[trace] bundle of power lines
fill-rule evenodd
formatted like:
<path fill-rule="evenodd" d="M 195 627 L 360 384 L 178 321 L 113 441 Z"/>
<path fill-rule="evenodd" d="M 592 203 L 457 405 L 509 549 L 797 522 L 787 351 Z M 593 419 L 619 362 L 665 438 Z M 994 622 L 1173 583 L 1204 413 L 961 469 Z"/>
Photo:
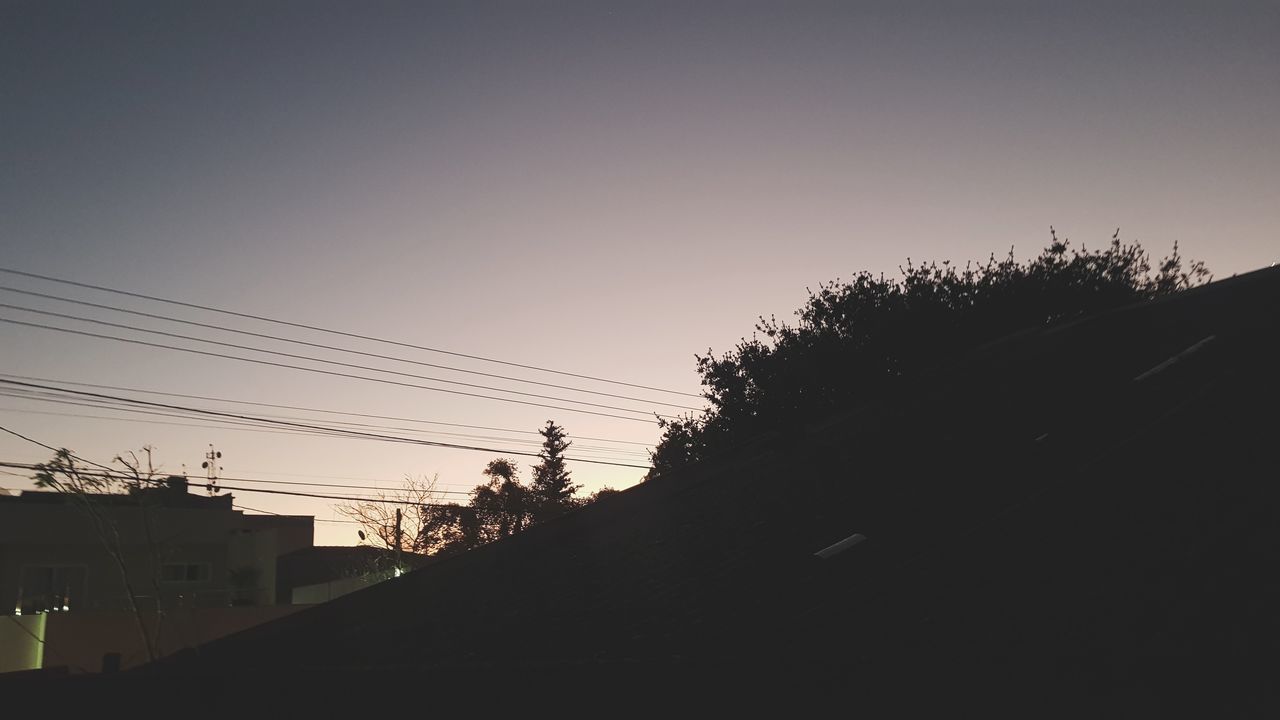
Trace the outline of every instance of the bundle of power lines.
<path fill-rule="evenodd" d="M 699 398 L 696 394 L 460 352 L 219 308 L 1 267 L 1 274 L 41 283 L 93 291 L 145 302 L 274 326 L 280 332 L 263 332 L 70 296 L 49 291 L 0 284 L 0 300 L 28 298 L 46 306 L 0 302 L 0 323 L 31 330 L 284 369 L 310 374 L 647 424 L 701 411 L 688 398 Z M 531 430 L 230 398 L 0 372 L 0 396 L 21 401 L 26 407 L 0 407 L 0 411 L 57 415 L 117 422 L 141 422 L 409 444 L 534 458 L 541 443 Z M 603 437 L 576 436 L 570 461 L 639 469 L 648 469 L 647 443 Z M 168 324 L 158 328 L 64 312 L 60 304 Z M 421 359 L 427 353 L 510 369 L 492 372 Z M 291 330 L 322 334 L 334 341 L 320 342 L 283 335 Z M 233 482 L 271 482 L 281 485 L 309 485 L 249 478 L 224 478 Z M 555 381 L 517 377 L 519 371 L 555 376 Z M 438 376 L 440 370 L 475 377 L 475 382 Z M 201 334 L 209 331 L 234 335 L 243 341 L 233 342 Z M 265 342 L 288 345 L 297 352 L 261 346 Z M 0 467 L 30 469 L 19 463 L 0 463 Z M 582 386 L 584 382 L 609 387 L 601 390 Z M 51 406 L 56 409 L 31 409 L 30 404 Z M 322 497 L 317 493 L 276 493 Z M 504 388 L 494 380 L 518 386 Z"/>

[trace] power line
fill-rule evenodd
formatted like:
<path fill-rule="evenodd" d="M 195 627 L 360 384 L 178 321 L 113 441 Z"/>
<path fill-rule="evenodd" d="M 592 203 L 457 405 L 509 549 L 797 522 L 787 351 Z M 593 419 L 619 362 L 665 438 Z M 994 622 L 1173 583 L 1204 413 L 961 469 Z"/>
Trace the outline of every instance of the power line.
<path fill-rule="evenodd" d="M 0 397 L 8 397 L 21 400 L 121 412 L 135 413 L 176 419 L 202 419 L 187 413 L 178 413 L 128 407 L 123 403 L 92 398 L 68 397 L 49 392 L 32 391 L 21 388 L 0 388 Z M 542 446 L 540 442 L 525 439 L 441 431 L 429 428 L 421 428 L 338 421 L 332 421 L 333 425 L 382 430 L 398 430 L 425 436 L 444 436 L 475 440 L 493 440 L 529 446 Z M 577 443 L 572 444 L 582 454 L 600 454 L 648 458 L 645 450 Z M 248 422 L 217 420 L 213 421 L 233 425 L 243 425 L 250 429 L 259 429 L 256 418 L 278 419 L 305 422 L 316 422 L 312 418 L 267 414 L 254 417 L 256 421 Z M 35 410 L 11 408 L 14 412 L 28 412 L 46 414 Z M 346 428 L 323 425 L 326 429 L 341 430 Z M 87 418 L 108 419 L 100 416 L 83 416 Z M 308 431 L 297 431 L 306 434 L 315 434 Z M 182 424 L 173 423 L 176 427 Z"/>
<path fill-rule="evenodd" d="M 13 412 L 55 415 L 114 421 L 142 422 L 183 427 L 193 427 L 307 435 L 335 436 L 333 431 L 340 431 L 341 427 L 323 431 L 284 429 L 273 430 L 265 428 L 251 420 L 244 421 L 213 418 L 208 421 L 222 425 L 202 425 L 124 418 L 97 416 L 69 413 L 57 413 L 27 409 L 5 408 Z M 32 400 L 70 406 L 85 407 L 120 412 L 126 412 L 181 419 L 195 419 L 189 414 L 170 413 L 136 408 L 120 407 L 106 403 L 76 402 L 71 399 L 54 396 L 44 397 L 16 394 L 4 388 L 0 388 L 0 396 L 26 400 Z"/>
<path fill-rule="evenodd" d="M 395 489 L 373 486 L 336 483 L 322 483 L 276 480 L 242 477 L 220 477 L 220 481 L 290 486 L 364 490 L 376 492 L 383 492 Z M 76 460 L 99 467 L 112 477 L 130 477 L 115 469 L 71 454 Z M 53 447 L 1 426 L 0 430 L 47 449 L 56 451 Z M 0 461 L 0 467 L 35 470 L 40 466 L 35 463 L 21 463 Z M 432 489 L 426 492 L 431 494 L 450 495 L 471 495 L 470 491 Z M 382 502 L 383 498 L 377 497 L 353 496 L 341 498 L 346 499 Z M 0 471 L 12 476 L 23 477 L 18 474 L 5 471 Z M 245 491 L 255 491 L 255 489 L 241 488 Z M 219 487 L 233 489 L 219 483 Z"/>
<path fill-rule="evenodd" d="M 312 522 L 321 523 L 365 524 L 359 521 L 347 519 L 332 519 L 318 518 L 311 515 Z M 241 509 L 273 516 L 283 516 L 283 514 L 261 509 L 253 508 L 235 502 L 234 507 Z"/>
<path fill-rule="evenodd" d="M 324 425 L 307 426 L 323 429 L 319 430 L 293 428 L 277 429 L 264 428 L 261 423 L 269 423 L 275 420 L 270 417 L 253 417 L 244 421 L 216 418 L 210 418 L 209 422 L 224 423 L 228 426 L 169 422 L 72 413 L 59 413 L 22 408 L 3 408 L 15 412 L 75 417 L 111 421 L 141 422 L 178 427 L 196 427 L 257 432 L 284 433 L 295 435 L 314 435 L 324 437 L 346 437 L 347 428 Z M 123 407 L 105 401 L 95 402 L 89 397 L 87 402 L 79 402 L 75 399 L 55 396 L 32 396 L 16 394 L 10 389 L 0 387 L 0 397 L 10 397 L 16 399 L 77 407 L 84 407 L 113 412 L 121 412 L 180 419 L 201 419 L 201 408 L 194 408 L 187 414 L 161 411 L 147 408 Z M 581 446 L 576 456 L 582 458 L 648 458 L 637 451 Z M 539 446 L 535 442 L 494 437 L 485 439 L 513 442 L 529 446 Z M 429 437 L 431 431 L 408 428 L 408 432 L 425 434 Z M 282 418 L 306 422 L 308 418 Z M 360 437 L 350 439 L 366 439 Z"/>
<path fill-rule="evenodd" d="M 232 490 L 240 492 L 253 492 L 267 494 L 335 500 L 350 500 L 374 502 L 389 504 L 419 507 L 465 507 L 467 506 L 448 505 L 436 503 L 422 503 L 414 501 L 341 495 L 332 495 L 291 491 L 238 487 L 226 485 L 219 483 L 218 488 L 222 490 Z"/>
<path fill-rule="evenodd" d="M 411 438 L 335 428 L 278 420 L 274 420 L 238 414 L 186 407 L 80 391 L 63 389 L 4 379 L 0 379 L 0 384 L 10 385 L 65 392 L 71 394 L 125 402 L 131 404 L 192 412 L 205 415 L 260 422 L 266 424 L 325 431 L 347 435 L 437 447 L 478 451 L 508 455 L 532 457 L 541 457 L 536 453 L 438 442 L 415 438 Z M 566 461 L 573 461 L 649 470 L 648 466 L 635 465 L 608 461 L 566 457 Z"/>
<path fill-rule="evenodd" d="M 244 426 L 228 426 L 193 423 L 184 423 L 136 418 L 126 418 L 70 413 L 0 407 L 0 411 L 28 414 L 36 414 L 60 417 L 66 417 L 114 422 L 128 422 L 178 427 L 255 432 L 291 435 L 295 436 L 304 435 L 323 437 L 333 437 L 352 440 L 376 440 L 373 438 L 351 437 L 331 432 L 324 432 L 300 430 L 263 428 L 244 423 L 235 424 Z M 574 459 L 579 461 L 606 460 L 614 459 L 609 456 L 581 455 Z M 128 411 L 128 408 L 112 408 L 119 411 Z M 212 422 L 232 422 L 214 420 Z M 146 412 L 141 409 L 133 412 Z"/>
<path fill-rule="evenodd" d="M 0 318 L 0 322 L 30 327 L 151 347 L 166 349 L 263 365 L 392 385 L 485 399 L 536 407 L 566 411 L 645 423 L 651 422 L 650 420 L 588 410 L 544 404 L 422 385 L 315 368 L 293 365 L 258 359 L 149 342 L 137 339 L 125 338 L 22 321 L 9 318 Z M 622 409 L 629 412 L 641 413 L 645 411 Z"/>
<path fill-rule="evenodd" d="M 317 435 L 328 437 L 344 437 L 333 434 L 346 428 L 327 428 L 321 432 L 297 429 L 276 430 L 264 428 L 259 423 L 272 417 L 287 420 L 309 421 L 309 418 L 296 418 L 277 416 L 269 416 L 247 421 L 214 419 L 210 421 L 227 425 L 207 425 L 127 418 L 121 418 L 73 413 L 60 413 L 19 408 L 0 408 L 6 411 L 113 421 L 138 422 L 179 427 L 194 427 L 275 433 Z M 84 407 L 109 411 L 135 413 L 168 418 L 194 419 L 191 414 L 180 414 L 140 408 L 126 407 L 107 401 L 96 401 L 81 402 L 49 393 L 42 393 L 17 389 L 0 388 L 0 397 L 4 397 L 78 407 Z M 389 426 L 339 422 L 338 425 L 350 425 L 380 429 L 402 430 L 415 433 L 430 433 L 476 439 L 504 441 L 528 445 L 540 445 L 533 441 L 445 432 Z M 579 446 L 579 449 L 590 455 L 645 457 L 640 451 L 591 446 Z"/>
<path fill-rule="evenodd" d="M 487 377 L 638 402 L 655 404 L 695 411 L 702 411 L 694 407 L 576 387 L 543 382 L 426 362 L 417 360 L 341 347 L 217 325 L 65 297 L 5 286 L 0 286 L 0 291 L 4 291 L 117 312 L 209 329 L 334 351 Z M 6 307 L 112 325 L 104 321 L 95 321 L 9 305 L 0 305 Z M 125 328 L 138 329 L 120 325 Z"/>
<path fill-rule="evenodd" d="M 11 408 L 0 408 L 1 411 L 29 414 L 35 414 L 83 419 L 92 419 L 116 422 L 130 422 L 179 427 L 273 433 L 273 434 L 331 436 L 329 433 L 325 433 L 283 429 L 275 430 L 247 425 L 243 427 L 190 423 L 182 423 L 136 418 L 126 418 L 70 413 Z M 123 407 L 117 410 L 125 410 Z"/>
<path fill-rule="evenodd" d="M 116 470 L 105 465 L 76 456 L 68 450 L 55 448 L 42 442 L 33 439 L 1 425 L 0 430 L 11 435 L 49 450 L 57 454 L 62 452 L 66 452 L 67 456 L 86 464 L 92 465 L 112 473 L 118 472 Z M 0 466 L 9 467 L 20 467 L 17 465 L 0 463 Z M 37 466 L 33 465 L 27 466 L 23 465 L 28 469 L 36 470 Z"/>
<path fill-rule="evenodd" d="M 220 481 L 240 482 L 292 486 L 365 490 L 377 492 L 393 491 L 393 488 L 383 488 L 375 486 L 334 483 L 322 483 L 295 481 L 274 480 L 242 477 L 218 477 Z M 433 490 L 428 491 L 433 494 L 470 495 L 471 491 L 451 490 Z M 0 463 L 4 467 L 11 467 L 32 465 L 26 469 L 35 469 L 34 464 L 11 463 Z M 5 472 L 4 474 L 12 475 L 16 477 L 25 477 L 15 473 Z M 113 472 L 120 471 L 108 468 Z"/>
<path fill-rule="evenodd" d="M 42 383 L 57 383 L 76 386 L 179 398 L 281 409 L 327 414 L 445 426 L 533 435 L 541 435 L 536 431 L 523 430 L 428 420 L 398 416 L 379 415 L 292 405 L 267 403 L 258 401 L 236 400 L 207 396 L 159 391 L 127 387 L 0 373 L 0 377 Z M 651 443 L 584 436 L 573 436 L 572 439 L 623 444 L 639 445 L 648 448 Z"/>
<path fill-rule="evenodd" d="M 476 355 L 462 353 L 327 328 L 213 307 L 80 282 L 8 268 L 0 267 L 0 272 L 36 279 L 195 309 L 264 322 L 408 348 L 487 362 L 599 382 L 691 397 L 701 397 L 696 394 L 608 379 L 531 365 L 517 363 Z"/>
<path fill-rule="evenodd" d="M 423 503 L 413 501 L 361 496 L 334 495 L 293 491 L 238 487 L 218 483 L 218 489 L 244 492 L 335 500 L 376 502 L 386 504 L 422 507 L 468 507 L 453 504 Z M 163 480 L 144 478 L 135 478 L 118 471 L 99 465 L 106 469 L 106 473 L 91 471 L 82 471 L 81 474 L 88 476 L 120 479 L 137 480 L 159 485 Z M 0 467 L 36 469 L 37 465 L 20 463 L 0 462 Z M 0 429 L 11 433 L 42 446 L 49 447 L 1 427 Z M 98 465 L 82 458 L 75 458 L 89 464 Z"/>
<path fill-rule="evenodd" d="M 0 303 L 0 307 L 25 312 L 166 337 L 253 352 L 353 369 L 363 370 L 483 390 L 548 400 L 573 403 L 593 407 L 627 412 L 644 413 L 648 411 L 623 407 L 489 386 L 358 364 L 351 363 L 215 340 L 84 317 L 4 303 Z M 698 410 L 691 407 L 666 403 L 655 403 L 683 409 Z M 48 329 L 60 329 L 53 326 L 44 326 Z"/>
<path fill-rule="evenodd" d="M 118 403 L 109 401 L 98 401 L 86 402 L 80 399 L 70 399 L 51 392 L 34 391 L 18 388 L 0 388 L 0 396 L 102 409 L 123 410 Z M 440 435 L 473 439 L 494 440 L 529 445 L 542 445 L 539 441 L 465 433 L 458 433 L 431 429 L 334 420 L 333 424 L 337 425 L 386 430 L 396 430 L 417 433 Z M 641 455 L 644 451 L 633 449 L 596 446 L 574 443 L 579 449 L 633 455 Z M 257 417 L 313 422 L 312 418 L 270 414 L 262 414 Z M 141 412 L 185 419 L 189 416 L 132 409 L 127 410 L 131 412 Z"/>
<path fill-rule="evenodd" d="M 373 486 L 286 481 L 239 477 L 219 477 L 218 489 L 229 489 L 221 482 L 249 483 L 290 486 L 364 490 L 374 492 L 395 492 L 394 488 L 381 488 Z M 341 499 L 375 502 L 391 502 L 380 496 L 352 495 L 342 497 Z M 15 468 L 33 470 L 37 469 L 37 464 L 0 461 L 0 467 Z M 124 477 L 135 479 L 131 476 L 125 475 L 121 471 L 108 468 L 110 474 L 96 471 L 83 474 L 101 477 Z M 445 490 L 429 490 L 428 494 L 471 496 L 471 491 Z M 247 492 L 261 491 L 253 488 L 239 488 Z M 26 477 L 16 473 L 4 473 L 18 477 Z M 192 484 L 200 485 L 198 477 Z"/>
<path fill-rule="evenodd" d="M 288 477 L 357 481 L 375 483 L 372 488 L 378 490 L 385 490 L 389 488 L 375 484 L 389 482 L 383 478 L 377 478 L 346 476 L 336 476 L 318 475 L 306 473 L 291 473 L 272 471 L 246 470 L 244 471 L 255 476 L 271 476 L 276 475 Z M 462 482 L 445 482 L 437 484 L 447 487 L 465 487 L 473 484 Z"/>
<path fill-rule="evenodd" d="M 219 490 L 227 490 L 330 500 L 358 501 L 421 507 L 448 507 L 452 508 L 467 507 L 455 504 L 425 503 L 409 500 L 400 500 L 392 498 L 351 495 L 337 495 L 233 486 L 219 482 Z M 219 479 L 224 481 L 286 485 L 330 487 L 349 489 L 382 490 L 363 486 L 311 483 L 303 483 L 246 478 L 228 477 Z M 164 480 L 133 477 L 104 465 L 71 455 L 76 460 L 102 468 L 106 472 L 82 471 L 84 475 L 100 477 L 138 480 L 160 485 Z M 0 461 L 0 467 L 34 470 L 40 468 L 38 464 Z M 0 429 L 27 441 L 48 449 L 53 447 L 1 426 Z M 281 514 L 241 505 L 241 509 L 277 515 Z M 445 491 L 433 490 L 432 493 L 445 494 L 471 494 L 461 491 Z M 348 522 L 360 524 L 352 520 L 315 520 L 323 522 Z"/>
<path fill-rule="evenodd" d="M 291 481 L 272 480 L 237 477 L 219 477 L 219 481 L 241 482 L 279 485 L 365 490 L 384 492 L 392 489 L 372 486 Z M 436 494 L 471 495 L 471 491 L 445 490 L 431 490 L 427 493 Z"/>

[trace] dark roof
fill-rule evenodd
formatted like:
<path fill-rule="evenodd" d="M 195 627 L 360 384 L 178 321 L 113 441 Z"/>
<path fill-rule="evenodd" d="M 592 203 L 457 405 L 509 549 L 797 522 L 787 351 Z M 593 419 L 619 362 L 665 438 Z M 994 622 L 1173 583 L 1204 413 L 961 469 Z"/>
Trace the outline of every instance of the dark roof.
<path fill-rule="evenodd" d="M 521 699 L 564 700 L 537 683 L 575 681 L 574 692 L 625 692 L 628 704 L 685 690 L 746 703 L 770 688 L 821 690 L 864 710 L 871 699 L 954 701 L 963 692 L 986 702 L 1017 697 L 1053 707 L 1117 697 L 1137 710 L 1187 710 L 1195 701 L 1255 710 L 1271 664 L 1252 662 L 1252 648 L 1275 651 L 1280 584 L 1270 569 L 1280 548 L 1280 485 L 1274 482 L 1280 355 L 1280 270 L 1263 270 L 1173 297 L 994 342 L 931 376 L 888 388 L 883 399 L 811 426 L 781 429 L 728 457 L 638 486 L 508 540 L 428 564 L 408 575 L 221 640 L 148 668 L 171 682 L 217 677 L 299 689 L 324 677 L 379 687 L 390 679 L 432 678 L 460 694 L 501 685 Z M 813 553 L 856 533 L 868 539 L 824 562 Z"/>
<path fill-rule="evenodd" d="M 278 528 L 287 526 L 310 527 L 314 525 L 315 520 L 314 516 L 306 515 L 247 515 L 243 515 L 243 528 L 252 530 Z"/>
<path fill-rule="evenodd" d="M 277 560 L 277 596 L 280 602 L 287 602 L 293 588 L 336 580 L 344 577 L 363 576 L 376 572 L 392 570 L 397 555 L 392 550 L 369 546 L 313 546 L 299 549 L 281 556 Z M 407 568 L 418 567 L 427 560 L 426 556 L 402 552 L 399 559 L 401 566 Z"/>
<path fill-rule="evenodd" d="M 174 508 L 189 508 L 214 509 L 231 511 L 233 507 L 233 495 L 204 496 L 187 492 L 185 485 L 178 487 L 168 487 L 137 490 L 126 493 L 92 493 L 85 495 L 98 505 L 131 506 L 138 505 L 143 497 L 150 504 Z M 71 495 L 57 491 L 25 490 L 17 495 L 0 495 L 0 503 L 20 505 L 67 505 L 73 502 Z"/>

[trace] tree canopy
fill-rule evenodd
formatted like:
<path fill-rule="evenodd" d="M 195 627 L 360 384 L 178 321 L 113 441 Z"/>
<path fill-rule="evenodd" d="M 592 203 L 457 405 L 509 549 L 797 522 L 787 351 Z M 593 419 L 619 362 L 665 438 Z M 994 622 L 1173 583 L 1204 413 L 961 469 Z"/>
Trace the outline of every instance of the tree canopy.
<path fill-rule="evenodd" d="M 1101 250 L 1075 249 L 1051 230 L 1051 243 L 1027 263 L 1016 261 L 1012 249 L 1006 258 L 958 267 L 948 261 L 916 264 L 908 260 L 897 279 L 862 271 L 847 282 L 838 280 L 819 286 L 797 312 L 795 324 L 759 317 L 753 336 L 726 353 L 694 356 L 709 407 L 703 415 L 660 421 L 664 433 L 652 454 L 651 479 L 715 454 L 771 429 L 808 422 L 867 400 L 886 384 L 909 378 L 967 350 L 1024 329 L 1048 325 L 1175 292 L 1210 281 L 1210 274 L 1200 261 L 1185 264 L 1176 247 L 1156 265 L 1140 244 L 1121 242 L 1118 231 Z"/>
<path fill-rule="evenodd" d="M 570 478 L 571 473 L 566 467 L 564 453 L 571 444 L 566 438 L 565 430 L 549 419 L 544 427 L 538 431 L 544 437 L 539 463 L 533 467 L 530 491 L 531 509 L 534 522 L 541 522 L 561 514 L 576 506 L 574 495 L 579 486 L 572 484 Z"/>
<path fill-rule="evenodd" d="M 530 481 L 527 485 L 520 479 L 520 468 L 515 461 L 505 458 L 492 459 L 482 471 L 487 480 L 473 488 L 468 504 L 441 502 L 436 495 L 434 478 L 429 482 L 407 479 L 404 489 L 371 500 L 339 505 L 338 510 L 365 526 L 369 542 L 394 547 L 395 507 L 389 501 L 412 506 L 405 514 L 401 545 L 403 550 L 432 555 L 453 554 L 513 535 L 532 525 L 547 521 L 582 504 L 576 493 L 580 486 L 572 484 L 563 454 L 571 444 L 563 428 L 550 419 L 539 432 L 543 437 L 538 463 L 533 466 Z"/>
<path fill-rule="evenodd" d="M 480 542 L 488 542 L 507 537 L 523 530 L 532 521 L 530 490 L 520 482 L 518 466 L 515 462 L 504 458 L 499 458 L 489 462 L 482 473 L 489 478 L 487 483 L 478 486 L 472 491 L 471 510 L 478 518 L 481 531 Z"/>

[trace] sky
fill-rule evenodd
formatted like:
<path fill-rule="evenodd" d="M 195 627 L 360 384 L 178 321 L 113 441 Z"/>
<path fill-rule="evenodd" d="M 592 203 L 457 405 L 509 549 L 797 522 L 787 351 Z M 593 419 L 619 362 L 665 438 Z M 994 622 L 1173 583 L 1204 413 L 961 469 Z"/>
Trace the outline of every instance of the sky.
<path fill-rule="evenodd" d="M 893 274 L 907 258 L 965 261 L 1009 252 L 1026 259 L 1048 243 L 1050 225 L 1077 245 L 1102 246 L 1116 230 L 1162 257 L 1174 244 L 1224 278 L 1280 260 L 1280 6 L 1275 3 L 893 2 L 64 2 L 0 2 L 0 267 L 514 363 L 696 394 L 695 354 L 731 349 L 761 315 L 789 316 L 818 284 L 864 270 Z M 1 273 L 0 285 L 390 356 L 388 361 L 236 335 L 0 290 L 3 303 L 500 388 L 636 409 L 621 419 L 320 374 L 0 323 L 0 374 L 494 428 L 478 430 L 100 390 L 106 393 L 222 410 L 409 427 L 378 432 L 498 449 L 536 450 L 536 429 L 551 418 L 566 428 L 580 456 L 641 465 L 660 432 L 650 413 L 685 412 L 658 402 L 701 407 L 700 399 L 288 327 Z M 458 494 L 479 483 L 484 464 L 501 453 L 272 432 L 0 396 L 0 425 L 99 462 L 148 444 L 165 470 L 196 474 L 211 442 L 222 452 L 223 476 L 392 488 L 406 476 L 438 476 L 439 489 Z M 259 358 L 263 355 L 0 307 L 0 317 Z M 335 520 L 332 501 L 236 492 L 237 506 Z M 643 469 L 572 463 L 584 492 L 636 483 Z M 0 461 L 43 462 L 51 453 L 12 436 L 1 436 Z M 364 371 L 348 372 L 566 407 L 566 403 Z M 321 521 L 318 544 L 354 544 L 355 526 Z M 566 386 L 558 389 L 405 363 L 404 359 Z M 25 478 L 5 474 L 0 488 L 31 488 Z"/>

